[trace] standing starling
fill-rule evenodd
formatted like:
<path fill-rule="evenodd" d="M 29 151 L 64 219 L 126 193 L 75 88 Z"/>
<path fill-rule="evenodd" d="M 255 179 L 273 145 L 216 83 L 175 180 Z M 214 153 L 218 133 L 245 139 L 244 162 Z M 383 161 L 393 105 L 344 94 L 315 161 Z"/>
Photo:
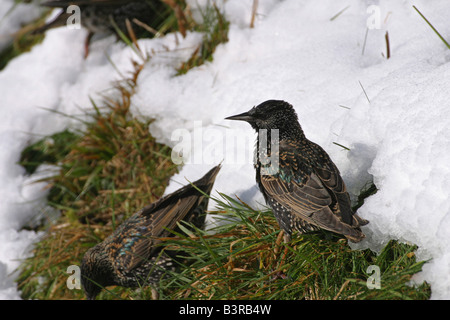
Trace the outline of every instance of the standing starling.
<path fill-rule="evenodd" d="M 257 140 L 255 163 L 256 175 L 256 180 L 267 204 L 271 207 L 279 225 L 285 233 L 285 240 L 289 240 L 294 229 L 301 233 L 323 229 L 341 234 L 353 242 L 360 242 L 365 236 L 359 227 L 368 223 L 352 211 L 350 198 L 338 169 L 329 156 L 321 147 L 306 138 L 300 125 L 294 108 L 287 102 L 276 100 L 269 100 L 244 113 L 226 118 L 230 120 L 239 120 L 248 122 L 259 134 Z M 276 137 L 271 141 L 271 135 L 278 131 L 278 150 L 274 149 L 276 160 L 278 164 L 278 170 L 271 172 L 268 164 L 261 160 L 261 152 L 271 156 L 271 142 L 277 143 Z M 267 135 L 267 146 L 260 145 L 261 129 L 266 129 Z"/>
<path fill-rule="evenodd" d="M 114 285 L 126 287 L 140 287 L 151 284 L 155 284 L 163 274 L 165 270 L 173 268 L 173 253 L 161 252 L 163 248 L 161 238 L 174 236 L 169 230 L 177 230 L 177 223 L 182 220 L 189 222 L 198 228 L 202 228 L 205 220 L 205 212 L 209 198 L 200 192 L 196 188 L 209 195 L 212 189 L 216 176 L 220 169 L 220 165 L 210 170 L 206 175 L 192 184 L 187 185 L 153 203 L 134 214 L 125 221 L 109 236 L 102 242 L 91 248 L 84 255 L 81 266 L 81 282 L 88 299 L 94 299 L 99 294 L 103 287 Z"/>
<path fill-rule="evenodd" d="M 114 23 L 123 34 L 128 34 L 128 30 L 126 23 L 127 18 L 133 25 L 133 19 L 136 19 L 145 24 L 151 27 L 158 27 L 163 20 L 168 7 L 160 0 L 55 0 L 42 3 L 43 6 L 64 9 L 57 17 L 43 26 L 33 31 L 34 34 L 45 32 L 46 30 L 67 25 L 69 18 L 75 13 L 67 12 L 67 8 L 72 5 L 77 5 L 80 9 L 80 24 L 90 32 L 86 40 L 86 55 L 88 48 L 89 42 L 94 33 L 110 34 L 116 31 Z"/>

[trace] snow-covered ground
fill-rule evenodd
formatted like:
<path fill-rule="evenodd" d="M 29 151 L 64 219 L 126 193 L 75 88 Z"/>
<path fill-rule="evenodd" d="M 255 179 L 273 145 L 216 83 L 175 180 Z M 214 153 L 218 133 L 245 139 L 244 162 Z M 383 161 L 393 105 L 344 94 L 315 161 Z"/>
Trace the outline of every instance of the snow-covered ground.
<path fill-rule="evenodd" d="M 236 194 L 251 205 L 260 206 L 265 202 L 255 185 L 252 155 L 255 135 L 248 124 L 223 120 L 228 116 L 243 112 L 268 99 L 283 99 L 294 105 L 306 136 L 324 147 L 338 166 L 353 197 L 372 178 L 380 191 L 366 200 L 358 214 L 371 221 L 364 229 L 368 239 L 353 247 L 379 249 L 391 239 L 418 244 L 417 259 L 431 259 L 415 277 L 416 281 L 427 280 L 431 285 L 433 299 L 450 299 L 450 102 L 450 51 L 411 6 L 415 5 L 428 18 L 444 37 L 450 40 L 450 4 L 448 0 L 397 1 L 329 0 L 259 0 L 255 28 L 249 28 L 253 0 L 217 1 L 230 23 L 229 42 L 218 47 L 213 61 L 175 78 L 174 68 L 187 59 L 201 40 L 201 34 L 189 33 L 186 38 L 172 34 L 154 40 L 140 40 L 139 45 L 152 55 L 138 79 L 138 89 L 132 100 L 134 114 L 157 118 L 148 130 L 159 140 L 183 151 L 187 163 L 166 189 L 167 193 L 200 176 L 215 164 L 223 161 L 223 168 L 216 180 L 215 189 L 228 194 Z M 43 43 L 15 59 L 0 73 L 0 150 L 0 267 L 0 299 L 20 298 L 11 274 L 39 235 L 21 229 L 24 223 L 44 209 L 44 185 L 30 183 L 46 172 L 42 169 L 29 178 L 17 163 L 23 147 L 45 135 L 59 131 L 72 124 L 66 119 L 43 108 L 74 114 L 91 105 L 89 98 L 100 99 L 101 93 L 111 88 L 113 82 L 132 69 L 131 57 L 138 58 L 131 50 L 111 37 L 93 42 L 88 60 L 82 59 L 85 31 L 62 29 L 49 31 Z M 37 9 L 27 5 L 26 14 L 12 14 L 0 21 L 1 45 L 22 21 L 33 18 Z M 389 33 L 391 59 L 386 59 L 385 31 Z M 14 0 L 2 0 L 0 13 L 6 12 Z M 207 1 L 192 1 L 193 10 Z M 349 152 L 332 142 L 348 147 Z M 331 20 L 342 9 L 346 10 Z"/>

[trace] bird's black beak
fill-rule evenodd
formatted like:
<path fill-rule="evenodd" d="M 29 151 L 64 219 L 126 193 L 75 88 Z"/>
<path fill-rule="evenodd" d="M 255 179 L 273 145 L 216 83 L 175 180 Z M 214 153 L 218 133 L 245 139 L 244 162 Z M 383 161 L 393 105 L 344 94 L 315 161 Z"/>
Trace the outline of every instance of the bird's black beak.
<path fill-rule="evenodd" d="M 236 115 L 225 118 L 227 120 L 238 120 L 243 121 L 250 122 L 254 120 L 254 117 L 250 116 L 248 112 L 246 112 Z"/>

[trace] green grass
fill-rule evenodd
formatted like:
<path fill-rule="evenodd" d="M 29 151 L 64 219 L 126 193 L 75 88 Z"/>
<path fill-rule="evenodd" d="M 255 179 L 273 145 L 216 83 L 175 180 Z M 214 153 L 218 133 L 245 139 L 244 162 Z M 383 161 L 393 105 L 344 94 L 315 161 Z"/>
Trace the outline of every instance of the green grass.
<path fill-rule="evenodd" d="M 196 25 L 193 29 L 203 34 L 202 44 L 195 50 L 191 57 L 178 68 L 177 73 L 179 75 L 185 74 L 191 69 L 203 64 L 208 61 L 212 61 L 214 52 L 219 44 L 228 42 L 228 37 L 229 23 L 225 18 L 223 13 L 214 5 L 213 5 L 206 8 L 202 13 L 203 22 Z"/>
<path fill-rule="evenodd" d="M 131 98 L 142 65 L 136 65 L 136 71 L 132 78 L 117 84 L 116 89 L 120 94 L 116 101 L 105 97 L 100 106 L 93 102 L 92 112 L 84 116 L 90 121 L 81 120 L 83 129 L 72 132 L 66 131 L 42 139 L 23 150 L 20 162 L 30 174 L 41 164 L 49 164 L 59 167 L 58 173 L 51 177 L 45 178 L 49 185 L 48 204 L 61 212 L 61 217 L 54 221 L 49 221 L 40 228 L 46 234 L 35 246 L 32 257 L 25 260 L 20 267 L 20 274 L 17 280 L 24 299 L 78 299 L 83 297 L 82 291 L 68 291 L 65 282 L 67 278 L 66 270 L 69 265 L 79 265 L 83 255 L 88 248 L 103 240 L 119 224 L 134 212 L 159 198 L 162 194 L 169 179 L 178 169 L 171 160 L 171 149 L 164 145 L 158 144 L 148 131 L 148 127 L 152 120 L 139 120 L 132 117 L 129 112 Z"/>
<path fill-rule="evenodd" d="M 431 23 L 416 7 L 416 6 L 413 5 L 413 7 L 416 11 L 430 27 L 436 34 L 446 46 L 449 50 L 450 49 L 450 45 L 445 39 Z"/>
<path fill-rule="evenodd" d="M 179 255 L 177 271 L 168 271 L 155 288 L 162 299 L 429 299 L 431 290 L 427 283 L 416 287 L 408 285 L 412 276 L 420 271 L 425 261 L 416 261 L 414 252 L 418 247 L 391 241 L 378 255 L 369 250 L 351 250 L 345 239 L 326 231 L 303 235 L 295 234 L 291 242 L 285 244 L 271 210 L 259 211 L 222 193 L 220 198 L 211 198 L 217 209 L 212 213 L 221 223 L 206 232 L 191 226 L 180 225 L 180 230 L 191 230 L 164 241 L 165 250 L 177 250 Z M 23 261 L 18 283 L 24 299 L 84 299 L 82 290 L 69 290 L 66 286 L 68 265 L 79 265 L 86 250 L 104 239 L 126 218 L 161 195 L 168 179 L 177 169 L 170 160 L 170 148 L 156 144 L 146 130 L 151 120 L 142 123 L 128 115 L 129 91 L 122 88 L 122 100 L 106 104 L 102 113 L 97 106 L 84 130 L 76 133 L 64 132 L 42 140 L 27 148 L 22 155 L 22 164 L 31 174 L 39 161 L 60 166 L 60 174 L 50 178 L 49 204 L 62 212 L 60 218 L 42 227 L 47 233 L 35 246 L 33 256 Z M 98 299 L 151 299 L 151 288 L 136 290 L 110 286 L 99 295 Z M 379 266 L 381 273 L 381 289 L 367 288 L 367 268 L 372 265 Z M 354 209 L 363 205 L 364 199 L 376 193 L 376 186 L 369 182 L 361 192 Z"/>
<path fill-rule="evenodd" d="M 198 229 L 165 241 L 166 250 L 176 250 L 181 252 L 177 272 L 167 272 L 156 288 L 161 299 L 428 299 L 431 291 L 426 283 L 416 287 L 408 285 L 413 275 L 421 270 L 424 261 L 416 261 L 414 252 L 418 247 L 391 241 L 378 255 L 369 250 L 351 250 L 347 244 L 347 240 L 329 232 L 295 235 L 290 243 L 284 243 L 275 219 L 270 210 L 258 211 L 239 201 L 226 195 L 219 199 L 211 199 L 218 209 L 210 214 L 227 223 L 206 232 Z M 50 192 L 50 203 L 63 212 L 61 218 L 47 228 L 47 235 L 35 246 L 34 255 L 23 263 L 18 283 L 24 299 L 83 299 L 82 290 L 68 290 L 65 283 L 68 276 L 66 270 L 69 265 L 79 265 L 85 251 L 103 239 L 128 216 L 155 199 L 149 194 L 162 193 L 165 183 L 157 180 L 148 189 L 138 177 L 139 173 L 153 179 L 161 170 L 166 178 L 173 174 L 175 168 L 166 163 L 162 170 L 155 160 L 142 157 L 147 152 L 141 153 L 145 143 L 153 144 L 150 137 L 144 137 L 123 139 L 119 132 L 126 132 L 134 137 L 132 128 L 144 126 L 135 120 L 119 117 L 124 123 L 124 127 L 112 125 L 111 113 L 96 115 L 97 121 L 87 128 L 84 136 L 63 135 L 74 152 L 61 152 L 61 175 L 53 178 L 55 191 Z M 99 299 L 148 299 L 152 296 L 150 288 L 138 290 L 113 287 L 100 293 Z M 377 265 L 381 271 L 381 289 L 369 289 L 366 284 L 369 276 L 366 271 L 370 265 Z M 375 185 L 369 184 L 362 193 L 356 206 L 362 206 L 364 198 L 376 192 Z M 162 164 L 170 155 L 170 150 L 162 146 L 152 145 L 161 148 L 157 153 Z M 34 147 L 46 146 L 41 140 Z M 112 153 L 116 143 L 122 146 Z M 129 156 L 136 147 L 135 158 Z M 140 157 L 144 162 L 135 162 Z M 94 140 L 97 144 L 86 143 Z"/>
<path fill-rule="evenodd" d="M 66 268 L 72 264 L 79 265 L 83 254 L 89 248 L 105 238 L 119 224 L 134 212 L 161 196 L 170 177 L 177 171 L 177 167 L 170 161 L 171 149 L 164 145 L 158 144 L 148 133 L 147 129 L 150 121 L 142 122 L 130 117 L 127 110 L 114 109 L 108 112 L 98 114 L 93 116 L 96 121 L 86 128 L 84 134 L 65 136 L 71 148 L 70 152 L 63 152 L 52 158 L 52 153 L 46 154 L 43 147 L 37 153 L 35 149 L 46 144 L 41 140 L 23 154 L 23 159 L 33 154 L 38 155 L 47 163 L 59 166 L 59 174 L 46 179 L 51 186 L 48 197 L 48 204 L 61 211 L 61 217 L 43 227 L 47 234 L 35 246 L 32 257 L 24 261 L 18 282 L 24 298 L 37 299 L 53 299 L 82 298 L 81 291 L 74 296 L 65 288 Z M 24 166 L 33 167 L 36 163 L 23 160 Z"/>
<path fill-rule="evenodd" d="M 418 247 L 391 241 L 378 255 L 369 250 L 351 250 L 346 240 L 332 233 L 324 232 L 293 236 L 292 242 L 284 243 L 275 219 L 270 210 L 258 211 L 239 201 L 222 194 L 221 198 L 209 200 L 216 205 L 215 216 L 226 223 L 206 232 L 180 225 L 181 230 L 192 230 L 164 241 L 165 249 L 179 251 L 178 267 L 176 271 L 168 271 L 155 288 L 161 299 L 429 299 L 431 291 L 427 283 L 416 287 L 408 285 L 412 276 L 420 271 L 425 261 L 416 261 L 414 252 Z M 49 186 L 48 205 L 60 211 L 60 217 L 40 226 L 45 235 L 35 246 L 31 257 L 23 261 L 17 281 L 24 299 L 84 299 L 82 290 L 69 290 L 66 285 L 68 265 L 79 265 L 82 257 L 88 249 L 104 239 L 127 217 L 160 196 L 164 190 L 168 180 L 178 169 L 170 160 L 171 149 L 159 144 L 149 135 L 148 128 L 152 120 L 137 120 L 129 114 L 130 103 L 142 65 L 135 63 L 136 70 L 131 78 L 118 84 L 119 98 L 114 101 L 106 97 L 99 105 L 93 101 L 88 121 L 82 119 L 83 130 L 67 130 L 44 138 L 23 150 L 21 162 L 28 174 L 32 174 L 40 164 L 58 165 L 59 173 L 47 179 Z M 183 1 L 166 1 L 177 14 L 172 16 L 181 32 L 191 29 L 204 33 L 202 46 L 177 70 L 180 75 L 212 59 L 216 46 L 227 41 L 228 23 L 215 6 L 205 10 L 202 24 L 192 23 Z M 149 287 L 136 290 L 110 286 L 100 294 L 98 299 L 149 299 L 152 295 Z M 373 264 L 381 268 L 381 289 L 367 288 L 367 268 Z M 355 207 L 360 207 L 366 198 L 377 191 L 373 182 L 363 189 Z M 132 36 L 129 45 L 137 45 Z M 167 29 L 173 20 L 162 27 Z"/>
<path fill-rule="evenodd" d="M 5 68 L 8 63 L 13 59 L 23 53 L 31 50 L 33 46 L 42 42 L 45 36 L 41 34 L 35 35 L 30 34 L 30 31 L 37 27 L 45 22 L 46 15 L 44 15 L 27 25 L 23 27 L 14 34 L 10 43 L 0 51 L 0 71 Z M 6 19 L 8 14 L 2 17 L 0 15 L 0 24 L 2 19 Z M 14 10 L 15 6 L 10 11 Z"/>
<path fill-rule="evenodd" d="M 369 250 L 351 250 L 347 244 L 347 240 L 329 232 L 321 232 L 294 236 L 291 242 L 284 243 L 275 220 L 270 210 L 258 211 L 241 202 L 222 194 L 220 199 L 210 199 L 217 205 L 217 211 L 211 213 L 227 223 L 207 232 L 199 230 L 185 234 L 180 233 L 165 242 L 166 250 L 178 250 L 180 261 L 176 272 L 168 271 L 156 288 L 159 294 L 160 299 L 179 300 L 187 299 L 192 300 L 202 299 L 231 300 L 255 299 L 262 300 L 310 300 L 323 299 L 327 300 L 394 299 L 412 300 L 429 299 L 431 292 L 430 286 L 426 283 L 416 286 L 410 284 L 411 277 L 421 270 L 425 261 L 416 261 L 415 254 L 416 246 L 390 241 L 378 255 Z M 151 289 L 133 290 L 115 287 L 101 293 L 101 299 L 151 299 Z M 380 268 L 380 289 L 369 289 L 366 282 L 373 273 L 367 274 L 368 267 L 374 265 Z"/>
<path fill-rule="evenodd" d="M 284 243 L 275 220 L 270 210 L 259 211 L 223 194 L 221 199 L 213 199 L 217 204 L 219 217 L 228 221 L 227 225 L 216 227 L 213 235 L 198 230 L 196 237 L 190 236 L 180 237 L 167 243 L 168 247 L 183 248 L 189 263 L 182 265 L 180 273 L 170 273 L 160 282 L 160 297 L 166 299 L 333 299 L 428 299 L 431 291 L 429 285 L 425 283 L 417 287 L 408 285 L 412 276 L 420 271 L 424 262 L 417 262 L 413 253 L 418 247 L 391 241 L 379 255 L 369 250 L 351 250 L 347 244 L 347 240 L 331 233 L 323 232 L 294 236 L 290 243 Z M 366 281 L 371 276 L 365 272 L 370 265 L 380 266 L 381 275 L 381 289 L 369 289 Z"/>
<path fill-rule="evenodd" d="M 42 139 L 23 150 L 20 163 L 26 170 L 28 174 L 33 174 L 40 164 L 56 165 L 59 169 L 58 174 L 45 179 L 49 183 L 48 205 L 61 212 L 60 218 L 49 220 L 37 229 L 46 233 L 33 249 L 33 256 L 22 262 L 17 283 L 24 299 L 82 299 L 84 294 L 79 290 L 68 290 L 66 286 L 67 270 L 68 265 L 79 265 L 82 257 L 86 250 L 102 240 L 130 215 L 162 195 L 169 179 L 178 169 L 171 160 L 171 148 L 157 143 L 147 130 L 152 120 L 137 120 L 129 114 L 130 101 L 135 89 L 139 74 L 146 62 L 141 60 L 141 64 L 134 62 L 135 72 L 128 78 L 115 85 L 120 94 L 118 99 L 112 100 L 106 96 L 99 106 L 94 100 L 90 108 L 91 112 L 78 119 L 81 123 L 82 130 L 66 130 Z M 209 9 L 203 24 L 194 23 L 188 14 L 184 1 L 167 1 L 174 13 L 161 25 L 158 34 L 171 30 L 174 24 L 183 33 L 192 28 L 205 34 L 202 45 L 201 60 L 184 65 L 184 73 L 207 60 L 211 62 L 213 52 L 218 43 L 217 34 L 225 39 L 228 30 L 222 26 L 228 25 L 216 7 Z M 106 290 L 99 297 L 127 297 L 132 290 L 117 288 L 112 291 L 113 295 Z M 131 31 L 129 35 L 122 34 L 120 38 L 140 52 L 135 36 Z"/>
<path fill-rule="evenodd" d="M 21 152 L 21 159 L 19 163 L 23 166 L 28 174 L 32 174 L 35 172 L 39 165 L 46 163 L 47 164 L 54 164 L 58 162 L 58 160 L 66 156 L 71 150 L 71 146 L 77 139 L 79 135 L 66 129 L 66 130 L 54 134 L 48 137 L 46 137 L 27 147 Z"/>
<path fill-rule="evenodd" d="M 161 299 L 227 299 L 231 300 L 250 299 L 403 299 L 429 299 L 431 291 L 429 285 L 425 283 L 417 287 L 409 285 L 412 276 L 421 270 L 424 261 L 416 261 L 414 252 L 418 247 L 391 241 L 378 255 L 369 250 L 351 250 L 346 240 L 334 234 L 324 232 L 302 235 L 295 235 L 290 243 L 284 243 L 275 220 L 270 210 L 259 211 L 223 194 L 221 199 L 210 199 L 217 204 L 217 211 L 211 213 L 228 223 L 208 231 L 196 230 L 188 235 L 178 234 L 176 238 L 165 240 L 166 250 L 179 250 L 180 265 L 176 272 L 167 272 L 156 288 Z M 151 289 L 134 290 L 111 286 L 98 297 L 102 299 L 151 299 Z M 370 265 L 377 265 L 381 271 L 381 289 L 369 289 L 366 284 L 369 276 L 366 272 Z M 70 290 L 60 285 L 61 292 L 66 292 L 65 298 L 70 298 L 67 294 L 74 294 L 73 298 L 80 298 L 80 290 Z M 86 250 L 91 244 L 85 239 L 80 238 L 82 246 L 77 250 Z M 67 275 L 61 271 L 54 279 L 66 280 Z M 52 285 L 56 286 L 58 281 L 54 280 Z M 79 262 L 73 259 L 74 265 Z M 70 251 L 70 245 L 65 251 Z"/>

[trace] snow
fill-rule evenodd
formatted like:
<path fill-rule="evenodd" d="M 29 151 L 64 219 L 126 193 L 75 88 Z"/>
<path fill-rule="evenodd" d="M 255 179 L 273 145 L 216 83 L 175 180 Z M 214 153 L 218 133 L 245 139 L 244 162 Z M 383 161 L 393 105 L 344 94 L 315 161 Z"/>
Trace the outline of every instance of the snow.
<path fill-rule="evenodd" d="M 27 5 L 19 2 L 15 3 L 14 0 L 3 0 L 0 6 L 0 50 L 2 50 L 12 42 L 14 35 L 19 29 L 22 25 L 32 21 L 38 18 L 42 14 L 43 10 L 42 8 L 35 6 Z"/>
<path fill-rule="evenodd" d="M 414 278 L 419 283 L 424 280 L 431 284 L 433 299 L 450 299 L 450 199 L 450 125 L 448 88 L 450 84 L 450 51 L 411 6 L 415 4 L 444 37 L 449 34 L 450 3 L 446 0 L 422 1 L 369 1 L 259 0 L 254 28 L 249 28 L 253 0 L 217 1 L 230 22 L 229 41 L 216 49 L 213 62 L 198 67 L 181 76 L 175 76 L 175 68 L 188 59 L 201 41 L 201 35 L 190 32 L 185 39 L 173 33 L 157 39 L 138 41 L 151 57 L 139 76 L 137 91 L 132 100 L 132 114 L 156 118 L 148 130 L 160 141 L 182 151 L 186 163 L 168 186 L 166 193 L 200 177 L 211 167 L 223 161 L 223 167 L 216 181 L 215 189 L 226 194 L 235 194 L 251 205 L 263 207 L 264 201 L 255 184 L 252 162 L 255 135 L 248 124 L 223 120 L 228 116 L 243 112 L 268 99 L 283 99 L 294 105 L 307 137 L 324 147 L 340 169 L 351 195 L 355 198 L 363 186 L 372 179 L 379 190 L 357 212 L 371 223 L 363 228 L 368 238 L 353 247 L 380 250 L 391 238 L 418 245 L 417 259 L 431 259 Z M 90 108 L 89 98 L 101 99 L 101 94 L 111 89 L 113 82 L 132 69 L 131 58 L 138 59 L 134 52 L 111 37 L 97 40 L 91 45 L 89 58 L 83 60 L 83 43 L 86 31 L 62 29 L 48 31 L 44 42 L 13 60 L 0 73 L 0 91 L 2 114 L 0 123 L 0 195 L 0 299 L 19 299 L 13 272 L 39 235 L 20 228 L 45 208 L 45 185 L 29 183 L 47 173 L 44 167 L 29 178 L 17 163 L 24 147 L 43 136 L 77 124 L 45 109 L 80 115 L 80 108 Z M 0 25 L 0 35 L 11 34 L 20 24 L 15 13 L 6 17 Z M 21 5 L 24 22 L 37 13 L 34 6 Z M 201 18 L 201 12 L 196 8 L 208 2 L 191 0 L 194 17 Z M 389 33 L 391 58 L 386 60 L 385 31 Z M 6 12 L 13 0 L 1 2 L 0 13 Z M 344 8 L 344 12 L 334 19 L 329 20 Z M 348 147 L 349 152 L 332 142 Z"/>

